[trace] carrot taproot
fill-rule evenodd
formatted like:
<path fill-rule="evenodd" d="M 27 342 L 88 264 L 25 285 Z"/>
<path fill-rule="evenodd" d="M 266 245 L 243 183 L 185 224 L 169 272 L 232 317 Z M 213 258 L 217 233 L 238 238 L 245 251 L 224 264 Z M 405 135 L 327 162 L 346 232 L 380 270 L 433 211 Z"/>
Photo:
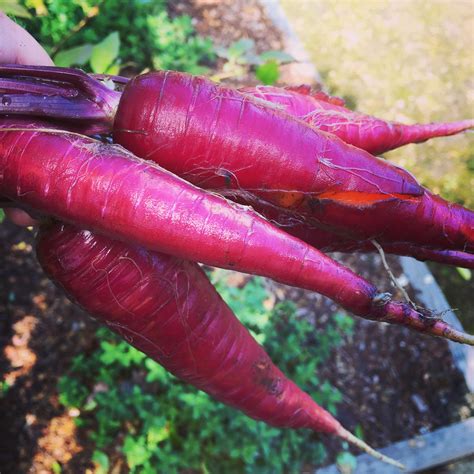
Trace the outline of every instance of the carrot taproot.
<path fill-rule="evenodd" d="M 65 291 L 69 298 L 132 345 L 152 358 L 177 377 L 255 419 L 280 428 L 307 429 L 334 435 L 352 443 L 378 459 L 400 467 L 400 463 L 384 456 L 350 433 L 328 412 L 318 405 L 275 366 L 266 352 L 253 338 L 224 302 L 197 264 L 159 253 L 155 253 L 66 225 L 56 223 L 41 228 L 37 241 L 37 256 L 46 274 Z"/>
<path fill-rule="evenodd" d="M 337 136 L 347 143 L 367 151 L 372 154 L 381 154 L 408 144 L 424 142 L 432 138 L 450 136 L 474 129 L 474 119 L 468 119 L 459 121 L 409 125 L 397 122 L 392 122 L 384 120 L 346 108 L 340 101 L 317 92 L 313 92 L 309 86 L 290 87 L 280 88 L 272 86 L 258 86 L 239 89 L 244 93 L 271 103 L 280 105 L 284 111 L 301 119 L 313 126 Z"/>
<path fill-rule="evenodd" d="M 122 95 L 104 89 L 97 80 L 73 70 L 57 68 L 14 66 L 0 66 L 2 76 L 33 75 L 33 84 L 28 84 L 31 94 L 46 98 L 41 108 L 39 99 L 29 108 L 21 101 L 15 109 L 13 101 L 22 97 L 12 93 L 6 94 L 7 104 L 0 108 L 3 114 L 8 113 L 39 115 L 87 122 L 88 100 L 94 120 L 98 120 L 102 109 L 104 125 L 115 117 L 114 132 L 118 140 L 132 134 L 147 144 L 151 160 L 158 149 L 163 151 L 160 158 L 164 167 L 173 167 L 176 174 L 187 171 L 179 156 L 171 163 L 170 153 L 176 141 L 189 132 L 189 139 L 181 143 L 182 154 L 201 174 L 203 180 L 219 183 L 229 178 L 201 168 L 199 158 L 212 157 L 221 158 L 231 150 L 231 159 L 239 152 L 244 166 L 238 171 L 230 170 L 241 183 L 244 189 L 271 195 L 273 186 L 267 191 L 262 188 L 262 181 L 268 180 L 268 170 L 263 167 L 270 164 L 274 175 L 270 181 L 279 180 L 279 186 L 285 191 L 300 187 L 305 193 L 317 193 L 329 190 L 354 191 L 381 194 L 387 193 L 417 195 L 422 193 L 421 187 L 409 173 L 386 162 L 347 145 L 328 134 L 316 131 L 285 115 L 274 115 L 272 111 L 233 89 L 218 86 L 206 78 L 170 71 L 164 71 L 138 76 L 126 84 Z M 33 93 L 34 86 L 44 87 L 40 80 L 53 79 L 57 88 L 60 81 L 77 87 L 82 93 L 91 95 L 86 99 L 78 93 L 77 106 L 68 117 L 69 99 L 58 113 L 56 104 L 62 103 L 59 94 L 48 96 L 39 90 L 37 95 Z M 168 125 L 158 136 L 152 136 L 153 129 L 160 125 Z M 209 148 L 203 149 L 201 131 L 204 127 Z M 168 134 L 176 131 L 176 140 L 168 141 Z M 199 140 L 194 147 L 191 139 L 193 135 Z M 249 170 L 248 162 L 251 158 L 255 167 Z M 275 128 L 280 128 L 280 135 L 275 135 Z M 225 159 L 222 165 L 224 175 L 226 163 Z"/>
<path fill-rule="evenodd" d="M 162 166 L 200 186 L 220 192 L 228 190 L 244 197 L 249 194 L 275 205 L 314 219 L 337 232 L 346 232 L 348 236 L 366 240 L 376 238 L 384 242 L 404 242 L 445 250 L 474 251 L 474 212 L 447 202 L 425 190 L 407 173 L 335 138 L 243 96 L 234 90 L 217 85 L 204 78 L 166 71 L 136 77 L 127 84 L 117 110 L 114 128 L 114 139 L 138 155 L 156 161 Z M 388 168 L 380 168 L 384 162 Z"/>
<path fill-rule="evenodd" d="M 110 91 L 102 92 L 98 82 L 82 73 L 56 68 L 30 68 L 10 66 L 0 68 L 0 73 L 12 80 L 30 75 L 29 80 L 64 81 L 81 88 L 83 93 L 93 89 L 95 96 L 90 98 L 97 107 L 104 102 L 103 123 L 110 125 L 115 112 L 114 139 L 141 157 L 152 160 L 197 185 L 222 193 L 232 192 L 238 197 L 258 198 L 318 222 L 336 233 L 346 232 L 349 238 L 367 240 L 376 239 L 384 244 L 402 242 L 436 250 L 449 250 L 472 253 L 474 249 L 474 212 L 445 201 L 426 190 L 407 172 L 314 128 L 238 91 L 217 85 L 204 78 L 168 71 L 156 72 L 137 77 L 126 84 L 122 97 L 112 96 Z M 45 100 L 44 109 L 36 112 L 48 116 L 48 106 Z"/>
<path fill-rule="evenodd" d="M 421 143 L 433 138 L 450 136 L 474 129 L 474 119 L 467 119 L 458 121 L 415 124 L 406 124 L 380 119 L 345 107 L 344 100 L 328 95 L 321 91 L 313 91 L 309 85 L 283 87 L 267 86 L 246 87 L 238 89 L 242 93 L 263 101 L 268 106 L 276 108 L 302 120 L 311 125 L 337 136 L 345 142 L 375 155 L 389 151 L 411 143 Z M 0 92 L 9 93 L 9 113 L 23 114 L 26 108 L 31 111 L 35 109 L 42 110 L 41 116 L 45 114 L 58 118 L 82 117 L 81 125 L 85 128 L 87 120 L 89 128 L 83 130 L 89 133 L 98 133 L 106 131 L 119 97 L 102 87 L 100 94 L 92 93 L 92 100 L 84 98 L 88 103 L 81 106 L 78 97 L 82 94 L 64 83 L 61 87 L 50 85 L 41 85 L 36 81 L 32 84 L 25 82 L 19 84 L 15 81 L 0 80 Z M 93 77 L 102 80 L 111 80 L 122 87 L 127 84 L 129 78 L 94 74 Z M 98 87 L 88 87 L 86 79 L 76 80 L 72 81 L 75 86 L 81 86 L 89 93 Z M 48 68 L 57 69 L 60 79 L 71 81 L 71 75 L 64 74 L 64 68 Z M 38 94 L 50 97 L 47 108 Z M 44 67 L 39 67 L 37 74 L 40 78 L 47 78 L 49 74 L 40 74 Z M 67 92 L 73 92 L 76 94 L 71 101 Z M 26 102 L 24 94 L 28 92 L 32 93 Z M 104 120 L 104 111 L 109 120 Z M 14 71 L 18 71 L 18 66 L 14 66 Z M 25 69 L 33 69 L 30 65 Z M 93 125 L 97 119 L 99 124 Z M 23 92 L 16 96 L 17 91 Z M 107 111 L 107 105 L 112 106 Z"/>
<path fill-rule="evenodd" d="M 27 208 L 120 240 L 138 244 L 150 250 L 158 251 L 211 265 L 269 277 L 281 282 L 321 293 L 331 298 L 353 313 L 369 319 L 385 321 L 410 327 L 415 330 L 474 345 L 474 336 L 461 333 L 430 314 L 418 311 L 407 304 L 392 302 L 389 295 L 379 293 L 373 285 L 309 245 L 277 228 L 251 210 L 226 200 L 221 196 L 209 194 L 154 164 L 140 159 L 118 146 L 107 145 L 83 136 L 19 121 L 3 120 L 0 124 L 0 194 Z"/>

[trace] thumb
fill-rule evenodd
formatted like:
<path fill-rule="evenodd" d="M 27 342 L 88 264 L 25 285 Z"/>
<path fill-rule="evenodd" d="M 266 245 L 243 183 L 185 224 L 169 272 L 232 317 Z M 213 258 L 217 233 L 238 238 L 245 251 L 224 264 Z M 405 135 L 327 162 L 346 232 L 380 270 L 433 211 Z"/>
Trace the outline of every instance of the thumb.
<path fill-rule="evenodd" d="M 6 63 L 26 65 L 44 65 L 49 66 L 54 65 L 47 53 L 31 35 L 0 11 L 0 63 Z"/>

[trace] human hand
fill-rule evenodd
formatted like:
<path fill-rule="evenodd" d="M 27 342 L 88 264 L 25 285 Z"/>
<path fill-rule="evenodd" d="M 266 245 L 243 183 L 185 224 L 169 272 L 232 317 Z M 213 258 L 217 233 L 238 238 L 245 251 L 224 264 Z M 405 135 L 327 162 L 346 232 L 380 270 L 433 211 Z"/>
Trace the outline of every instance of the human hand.
<path fill-rule="evenodd" d="M 50 66 L 54 64 L 46 52 L 36 41 L 31 35 L 0 11 L 0 64 L 10 63 L 11 64 L 34 65 L 43 65 Z M 5 215 L 16 224 L 22 226 L 36 225 L 36 221 L 23 210 L 10 208 L 5 208 Z"/>

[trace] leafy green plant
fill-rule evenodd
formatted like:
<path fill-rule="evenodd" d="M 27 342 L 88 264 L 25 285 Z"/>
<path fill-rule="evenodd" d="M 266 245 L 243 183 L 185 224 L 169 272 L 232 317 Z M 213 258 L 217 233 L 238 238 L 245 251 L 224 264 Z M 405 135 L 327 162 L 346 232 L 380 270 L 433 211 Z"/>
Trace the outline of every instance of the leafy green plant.
<path fill-rule="evenodd" d="M 92 461 L 105 473 L 108 465 L 107 453 L 120 440 L 120 449 L 132 473 L 154 473 L 158 464 L 161 471 L 172 473 L 190 469 L 205 473 L 230 472 L 295 472 L 304 464 L 318 464 L 325 458 L 325 450 L 311 431 L 279 430 L 253 420 L 213 400 L 207 395 L 179 381 L 155 362 L 133 348 L 103 327 L 97 332 L 98 347 L 92 354 L 79 356 L 74 359 L 67 376 L 61 378 L 58 387 L 60 401 L 65 406 L 79 408 L 81 414 L 76 420 L 95 444 L 96 449 Z M 225 271 L 215 271 L 210 275 L 226 301 L 264 344 L 273 359 L 282 369 L 319 402 L 334 412 L 342 395 L 327 382 L 317 378 L 317 370 L 328 358 L 333 348 L 342 343 L 345 336 L 352 331 L 352 319 L 342 314 L 338 315 L 325 331 L 316 332 L 313 325 L 304 319 L 297 317 L 295 304 L 287 302 L 271 307 L 271 298 L 262 278 L 252 278 L 241 289 L 230 285 Z"/>
<path fill-rule="evenodd" d="M 19 0 L 0 0 L 0 10 L 8 15 L 16 16 L 20 18 L 31 18 L 30 14 L 26 8 L 20 4 Z"/>
<path fill-rule="evenodd" d="M 198 74 L 206 71 L 205 64 L 213 60 L 214 56 L 212 42 L 208 39 L 197 36 L 188 15 L 170 18 L 166 10 L 166 2 L 157 0 L 20 0 L 17 4 L 26 15 L 18 15 L 10 8 L 11 15 L 22 16 L 19 20 L 38 40 L 52 56 L 57 64 L 63 66 L 77 65 L 96 73 L 117 73 L 119 64 L 136 72 L 149 68 L 159 68 L 181 70 Z"/>
<path fill-rule="evenodd" d="M 101 41 L 95 45 L 90 44 L 86 44 L 61 51 L 54 57 L 57 66 L 67 67 L 74 66 L 83 66 L 88 64 L 92 72 L 99 74 L 119 74 L 120 62 L 118 58 L 120 50 L 120 40 L 119 33 L 115 31 L 111 33 Z"/>
<path fill-rule="evenodd" d="M 250 71 L 254 71 L 257 78 L 265 85 L 271 85 L 277 82 L 280 74 L 280 65 L 294 61 L 294 58 L 285 52 L 277 51 L 268 51 L 258 54 L 255 51 L 255 42 L 247 37 L 234 42 L 228 48 L 216 47 L 216 52 L 219 57 L 226 60 L 222 68 L 222 72 L 212 77 L 217 80 L 221 80 L 225 78 L 242 76 L 246 74 Z"/>
<path fill-rule="evenodd" d="M 461 277 L 466 281 L 470 281 L 472 277 L 472 273 L 471 270 L 464 268 L 460 267 L 456 267 L 456 269 Z"/>

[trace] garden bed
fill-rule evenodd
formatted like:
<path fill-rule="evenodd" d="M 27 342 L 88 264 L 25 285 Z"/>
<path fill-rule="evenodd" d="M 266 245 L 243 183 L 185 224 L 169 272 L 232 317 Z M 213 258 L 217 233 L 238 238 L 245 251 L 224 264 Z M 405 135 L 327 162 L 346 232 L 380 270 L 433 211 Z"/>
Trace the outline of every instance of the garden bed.
<path fill-rule="evenodd" d="M 89 468 L 94 445 L 74 422 L 78 411 L 67 410 L 59 403 L 57 387 L 59 378 L 68 372 L 72 358 L 79 354 L 90 354 L 98 344 L 94 336 L 97 325 L 80 310 L 75 307 L 45 278 L 34 257 L 32 232 L 4 222 L 0 227 L 0 356 L 0 373 L 4 382 L 0 399 L 1 422 L 0 427 L 0 463 L 2 473 L 27 472 L 50 472 L 60 465 L 63 472 L 84 472 Z M 377 448 L 468 418 L 474 413 L 474 399 L 467 391 L 462 374 L 456 370 L 447 342 L 416 334 L 405 329 L 357 319 L 353 335 L 347 338 L 318 374 L 320 380 L 329 382 L 343 393 L 343 400 L 337 405 L 337 417 L 345 425 Z M 196 0 L 174 2 L 170 14 L 186 13 L 194 18 L 197 32 L 213 38 L 216 44 L 225 46 L 242 37 L 254 39 L 257 52 L 273 49 L 280 50 L 285 42 L 256 0 L 229 1 Z M 297 314 L 311 322 L 318 333 L 323 332 L 339 309 L 334 303 L 319 295 L 267 282 L 277 301 L 290 300 L 295 302 L 298 308 Z M 337 258 L 378 285 L 379 289 L 403 297 L 392 285 L 379 256 L 351 255 Z M 417 294 L 404 276 L 397 258 L 388 258 L 389 265 L 396 277 L 416 302 Z M 327 463 L 333 462 L 342 449 L 340 442 L 328 437 L 321 437 L 328 449 Z M 124 460 L 119 451 L 109 451 L 109 456 L 115 473 L 127 472 Z M 233 84 L 256 83 L 253 73 L 243 77 L 228 79 Z M 308 473 L 316 466 L 307 466 Z M 236 285 L 244 281 L 236 278 Z"/>
<path fill-rule="evenodd" d="M 94 445 L 74 426 L 75 410 L 67 411 L 59 404 L 57 387 L 58 379 L 68 371 L 71 359 L 78 354 L 91 352 L 97 343 L 94 336 L 97 325 L 80 310 L 73 306 L 44 276 L 34 258 L 32 233 L 5 222 L 0 227 L 0 240 L 3 244 L 0 260 L 0 311 L 2 315 L 0 371 L 11 387 L 0 400 L 0 410 L 2 414 L 0 463 L 3 467 L 2 472 L 50 472 L 53 461 L 61 463 L 64 472 L 82 472 L 89 464 Z M 343 400 L 337 407 L 338 419 L 349 428 L 362 434 L 365 440 L 378 448 L 472 416 L 474 401 L 467 392 L 463 377 L 455 367 L 446 342 L 416 334 L 405 329 L 356 319 L 354 334 L 336 351 L 318 376 L 321 381 L 327 380 L 343 393 Z M 298 315 L 312 321 L 317 331 L 322 331 L 339 309 L 330 301 L 319 295 L 268 282 L 277 300 L 293 300 L 299 308 Z M 342 261 L 377 283 L 382 290 L 393 290 L 379 257 L 343 256 Z M 329 437 L 322 437 L 329 452 L 328 461 L 332 463 L 341 449 L 341 442 Z M 401 270 L 395 258 L 389 258 L 389 264 L 397 277 L 401 278 Z M 120 456 L 115 452 L 115 462 L 120 464 Z M 414 292 L 407 286 L 409 293 L 416 299 Z"/>

